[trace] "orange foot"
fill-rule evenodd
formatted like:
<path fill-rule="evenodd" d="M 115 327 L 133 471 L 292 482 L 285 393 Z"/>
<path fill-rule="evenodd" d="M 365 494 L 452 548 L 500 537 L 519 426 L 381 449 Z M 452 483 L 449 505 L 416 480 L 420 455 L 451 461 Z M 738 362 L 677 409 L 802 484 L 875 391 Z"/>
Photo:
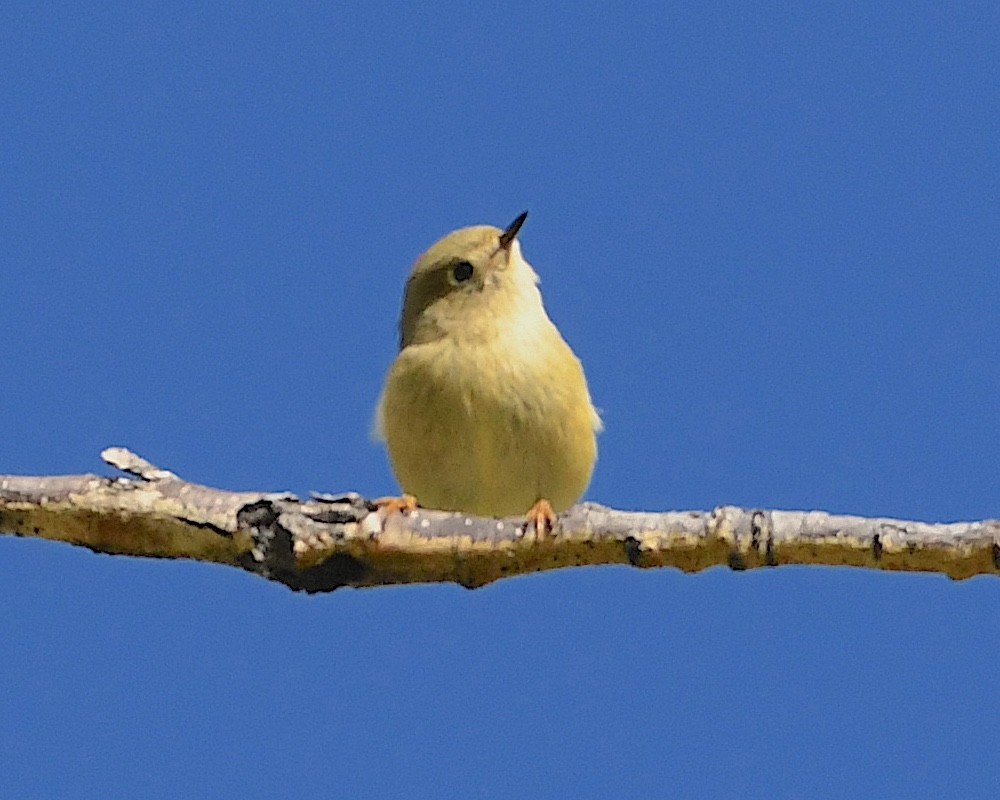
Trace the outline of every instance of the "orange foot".
<path fill-rule="evenodd" d="M 409 514 L 417 509 L 417 502 L 414 496 L 408 494 L 404 494 L 399 497 L 389 496 L 376 499 L 372 501 L 378 510 L 385 510 L 385 517 L 395 512 L 399 512 L 405 514 Z"/>
<path fill-rule="evenodd" d="M 556 520 L 556 515 L 550 503 L 545 499 L 540 499 L 532 506 L 527 515 L 527 521 L 534 525 L 537 539 L 542 539 L 547 533 L 552 531 Z"/>

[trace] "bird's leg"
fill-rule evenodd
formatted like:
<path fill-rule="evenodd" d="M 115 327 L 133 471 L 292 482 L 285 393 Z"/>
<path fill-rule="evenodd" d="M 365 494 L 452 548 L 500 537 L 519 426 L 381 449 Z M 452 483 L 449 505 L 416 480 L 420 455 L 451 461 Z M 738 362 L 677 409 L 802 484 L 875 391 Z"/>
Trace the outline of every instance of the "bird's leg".
<path fill-rule="evenodd" d="M 536 538 L 540 539 L 553 529 L 556 519 L 556 515 L 549 501 L 543 498 L 538 500 L 529 511 L 527 515 L 527 521 L 535 526 Z"/>
<path fill-rule="evenodd" d="M 398 497 L 389 496 L 378 498 L 372 501 L 378 510 L 384 510 L 387 516 L 395 512 L 399 512 L 405 514 L 409 514 L 417 509 L 417 502 L 415 497 L 405 493 Z"/>

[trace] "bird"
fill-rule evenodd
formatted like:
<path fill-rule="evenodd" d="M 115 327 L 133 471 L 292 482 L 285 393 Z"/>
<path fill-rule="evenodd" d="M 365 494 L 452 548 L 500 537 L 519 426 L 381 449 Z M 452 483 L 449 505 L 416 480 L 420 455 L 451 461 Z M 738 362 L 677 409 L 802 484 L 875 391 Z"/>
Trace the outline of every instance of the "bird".
<path fill-rule="evenodd" d="M 597 436 L 603 425 L 591 399 L 582 364 L 547 314 L 538 285 L 539 277 L 523 256 L 518 234 L 528 215 L 526 210 L 504 229 L 486 225 L 467 226 L 442 237 L 417 259 L 406 282 L 399 324 L 399 351 L 388 371 L 376 410 L 375 433 L 386 445 L 391 466 L 404 494 L 394 507 L 405 511 L 423 507 L 490 517 L 524 516 L 540 537 L 555 524 L 556 515 L 579 501 L 590 483 L 597 456 Z"/>

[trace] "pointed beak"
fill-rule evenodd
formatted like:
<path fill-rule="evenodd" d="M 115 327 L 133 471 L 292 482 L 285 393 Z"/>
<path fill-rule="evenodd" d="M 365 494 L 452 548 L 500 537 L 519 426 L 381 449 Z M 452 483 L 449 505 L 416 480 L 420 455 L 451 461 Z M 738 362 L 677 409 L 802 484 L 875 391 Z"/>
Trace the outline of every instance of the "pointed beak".
<path fill-rule="evenodd" d="M 527 218 L 528 212 L 524 211 L 502 232 L 499 238 L 500 247 L 503 249 L 508 249 L 516 237 L 518 232 Z"/>

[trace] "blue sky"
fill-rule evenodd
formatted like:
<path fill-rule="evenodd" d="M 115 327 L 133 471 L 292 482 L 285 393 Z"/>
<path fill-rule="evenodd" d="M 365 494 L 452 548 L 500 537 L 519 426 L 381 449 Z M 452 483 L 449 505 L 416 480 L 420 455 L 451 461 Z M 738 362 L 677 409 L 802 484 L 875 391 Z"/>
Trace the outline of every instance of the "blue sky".
<path fill-rule="evenodd" d="M 505 224 L 527 207 L 523 251 L 541 275 L 548 310 L 583 360 L 606 426 L 589 498 L 625 509 L 696 509 L 729 503 L 941 521 L 998 517 L 997 309 L 1000 304 L 1000 11 L 995 3 L 809 3 L 464 4 L 214 4 L 198 9 L 111 2 L 76 9 L 7 4 L 0 12 L 0 258 L 5 332 L 0 474 L 101 472 L 100 449 L 122 444 L 194 481 L 232 489 L 394 491 L 384 453 L 369 440 L 371 413 L 394 349 L 401 286 L 414 257 L 443 233 L 471 223 Z M 51 543 L 0 538 L 0 780 L 8 797 L 267 797 L 338 791 L 346 796 L 527 797 L 691 796 L 828 797 L 993 796 L 1000 776 L 996 632 L 1000 583 L 990 576 L 956 584 L 938 576 L 796 568 L 746 573 L 583 569 L 510 580 L 473 593 L 446 585 L 303 596 L 223 567 L 103 557 Z"/>

